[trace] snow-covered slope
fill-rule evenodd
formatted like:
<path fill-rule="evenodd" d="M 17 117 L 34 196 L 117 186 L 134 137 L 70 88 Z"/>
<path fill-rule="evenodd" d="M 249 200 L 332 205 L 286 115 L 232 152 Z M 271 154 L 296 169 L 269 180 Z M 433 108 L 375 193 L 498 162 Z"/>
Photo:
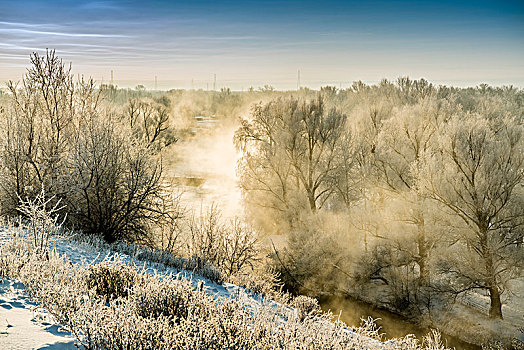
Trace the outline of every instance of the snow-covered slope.
<path fill-rule="evenodd" d="M 22 283 L 8 279 L 3 279 L 0 285 L 0 349 L 65 349 L 74 348 L 74 338 L 67 332 L 61 330 L 59 325 L 53 323 L 53 319 L 28 296 Z M 150 274 L 160 275 L 166 278 L 182 278 L 190 281 L 195 288 L 203 289 L 207 294 L 217 298 L 231 298 L 240 299 L 250 308 L 257 309 L 262 304 L 282 310 L 283 306 L 271 300 L 265 300 L 259 295 L 251 292 L 242 287 L 228 283 L 217 283 L 189 271 L 180 270 L 157 263 L 136 258 L 129 254 L 125 254 L 120 251 L 133 251 L 128 247 L 119 251 L 118 247 L 110 246 L 100 241 L 88 242 L 58 236 L 50 241 L 50 248 L 70 260 L 72 264 L 79 264 L 90 265 L 102 262 L 129 264 Z M 0 229 L 0 246 L 7 243 L 11 238 L 12 233 Z M 381 343 L 371 339 L 366 339 L 377 345 Z M 293 308 L 283 307 L 289 311 L 293 312 Z M 346 332 L 353 332 L 348 328 Z M 284 317 L 281 322 L 285 322 Z"/>
<path fill-rule="evenodd" d="M 61 331 L 59 325 L 52 324 L 53 319 L 28 296 L 22 283 L 5 278 L 0 282 L 0 349 L 74 349 L 74 339 L 69 332 Z M 58 236 L 53 238 L 49 244 L 51 249 L 66 257 L 74 264 L 87 264 L 91 265 L 102 262 L 116 262 L 133 265 L 152 274 L 164 274 L 173 278 L 184 278 L 191 281 L 195 288 L 202 288 L 209 294 L 218 298 L 251 298 L 253 306 L 260 301 L 260 297 L 247 291 L 243 288 L 229 283 L 218 284 L 189 271 L 179 270 L 159 264 L 136 259 L 129 255 L 117 252 L 101 242 L 94 245 Z M 11 238 L 11 233 L 0 229 L 0 246 L 7 243 Z"/>

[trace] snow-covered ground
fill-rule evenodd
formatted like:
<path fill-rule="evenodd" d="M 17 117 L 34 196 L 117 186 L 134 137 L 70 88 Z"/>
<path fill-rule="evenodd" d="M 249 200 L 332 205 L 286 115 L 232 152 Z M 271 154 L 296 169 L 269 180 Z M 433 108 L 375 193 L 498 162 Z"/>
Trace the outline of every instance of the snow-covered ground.
<path fill-rule="evenodd" d="M 25 286 L 20 282 L 4 278 L 0 283 L 0 349 L 74 349 L 75 340 L 71 334 L 61 329 L 59 325 L 55 323 L 50 315 L 33 301 L 25 290 Z M 119 249 L 100 242 L 94 245 L 60 237 L 57 237 L 50 242 L 50 248 L 68 259 L 74 264 L 90 265 L 102 262 L 116 262 L 132 265 L 149 273 L 163 275 L 167 278 L 183 278 L 192 282 L 194 288 L 202 288 L 207 294 L 217 298 L 229 298 L 242 299 L 244 305 L 254 309 L 260 308 L 262 301 L 262 297 L 247 290 L 243 287 L 228 283 L 218 284 L 189 271 L 176 269 L 160 264 L 137 259 L 130 255 L 122 253 Z M 504 322 L 512 321 L 518 324 L 522 322 L 523 316 L 519 307 L 513 303 L 513 308 L 504 307 L 504 312 L 507 318 Z M 479 295 L 469 295 L 460 300 L 467 305 L 473 302 L 484 305 L 486 301 L 484 297 Z M 11 239 L 11 233 L 0 228 L 0 247 Z M 264 300 L 264 304 L 282 310 L 282 305 L 270 300 Z M 375 344 L 379 342 L 367 339 Z M 353 332 L 348 327 L 347 332 Z M 285 306 L 290 311 L 294 310 Z"/>
<path fill-rule="evenodd" d="M 74 349 L 74 338 L 67 332 L 61 331 L 59 325 L 53 323 L 52 317 L 36 304 L 25 291 L 22 283 L 8 279 L 3 279 L 0 285 L 0 349 Z M 94 264 L 106 261 L 116 261 L 127 264 L 134 264 L 150 273 L 175 274 L 179 273 L 192 281 L 195 287 L 200 283 L 208 294 L 218 297 L 247 297 L 242 288 L 238 286 L 226 283 L 219 285 L 187 271 L 180 271 L 158 264 L 136 260 L 130 256 L 108 249 L 97 249 L 86 243 L 79 243 L 57 237 L 51 241 L 50 247 L 62 256 L 66 256 L 73 264 Z M 0 229 L 0 246 L 8 242 L 11 238 L 8 232 Z"/>
<path fill-rule="evenodd" d="M 34 302 L 30 298 L 25 291 L 25 286 L 21 283 L 8 279 L 4 279 L 0 281 L 0 349 L 74 349 L 74 339 L 69 332 L 61 330 L 59 325 L 54 324 L 49 315 Z"/>
<path fill-rule="evenodd" d="M 8 279 L 3 279 L 0 285 L 0 349 L 75 349 L 73 337 L 67 332 L 61 330 L 59 325 L 54 323 L 51 316 L 36 304 L 25 291 L 22 283 Z M 218 284 L 186 270 L 179 271 L 164 265 L 135 259 L 131 256 L 113 250 L 108 246 L 102 243 L 101 248 L 95 248 L 91 245 L 57 237 L 50 242 L 51 249 L 66 257 L 74 264 L 95 264 L 101 262 L 117 262 L 127 264 L 131 264 L 152 274 L 162 274 L 173 278 L 182 277 L 191 281 L 194 287 L 202 288 L 208 294 L 218 298 L 230 298 L 243 299 L 248 306 L 255 308 L 260 307 L 261 297 L 239 286 L 228 283 Z M 0 229 L 0 247 L 11 239 L 11 233 Z M 264 305 L 268 304 L 276 308 L 283 306 L 275 302 L 266 300 Z"/>
<path fill-rule="evenodd" d="M 504 301 L 502 308 L 502 312 L 505 320 L 515 326 L 520 327 L 524 327 L 524 299 L 521 294 L 524 292 L 524 289 L 518 289 L 522 287 L 522 280 L 517 280 L 512 285 L 516 287 L 512 291 L 513 294 L 509 295 Z M 477 292 L 470 292 L 462 294 L 458 300 L 458 301 L 463 304 L 481 312 L 485 315 L 489 314 L 490 301 L 489 296 L 481 294 Z"/>

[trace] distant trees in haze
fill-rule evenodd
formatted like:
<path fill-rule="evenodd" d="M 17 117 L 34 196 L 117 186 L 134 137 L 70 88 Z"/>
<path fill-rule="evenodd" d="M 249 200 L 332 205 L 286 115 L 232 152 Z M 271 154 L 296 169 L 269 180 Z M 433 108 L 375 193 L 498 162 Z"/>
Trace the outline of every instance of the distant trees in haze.
<path fill-rule="evenodd" d="M 241 183 L 248 194 L 250 191 L 261 192 L 268 202 L 267 206 L 280 211 L 286 210 L 291 205 L 292 197 L 296 195 L 306 202 L 312 212 L 320 210 L 334 192 L 332 180 L 337 170 L 339 158 L 337 152 L 346 137 L 345 122 L 346 117 L 335 108 L 327 109 L 323 101 L 320 97 L 308 103 L 294 99 L 282 99 L 255 106 L 252 120 L 244 120 L 235 135 L 236 145 L 246 153 L 240 169 Z"/>

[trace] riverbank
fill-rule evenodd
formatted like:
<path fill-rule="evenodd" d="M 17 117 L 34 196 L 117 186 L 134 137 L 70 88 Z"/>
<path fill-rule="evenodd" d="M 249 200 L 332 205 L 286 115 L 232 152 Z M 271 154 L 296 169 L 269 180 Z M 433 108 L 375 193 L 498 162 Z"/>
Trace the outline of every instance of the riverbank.
<path fill-rule="evenodd" d="M 428 344 L 420 344 L 414 339 L 400 339 L 384 342 L 375 339 L 373 328 L 350 329 L 343 323 L 331 322 L 329 315 L 318 313 L 305 314 L 287 304 L 281 304 L 234 284 L 211 280 L 194 271 L 184 270 L 156 260 L 155 251 L 121 242 L 117 245 L 109 245 L 91 236 L 54 236 L 49 243 L 51 250 L 45 255 L 33 249 L 23 231 L 9 227 L 0 229 L 0 287 L 6 289 L 6 294 L 0 289 L 0 303 L 4 309 L 16 308 L 24 314 L 16 319 L 6 320 L 6 329 L 0 336 L 0 347 L 61 349 L 80 348 L 125 348 L 184 349 L 219 348 L 228 349 L 288 349 L 305 348 L 310 349 L 401 350 L 406 348 L 424 350 L 441 348 L 437 337 L 428 340 Z M 41 309 L 51 322 L 18 321 L 29 316 L 35 306 Z M 19 289 L 16 299 L 10 296 L 15 287 Z"/>

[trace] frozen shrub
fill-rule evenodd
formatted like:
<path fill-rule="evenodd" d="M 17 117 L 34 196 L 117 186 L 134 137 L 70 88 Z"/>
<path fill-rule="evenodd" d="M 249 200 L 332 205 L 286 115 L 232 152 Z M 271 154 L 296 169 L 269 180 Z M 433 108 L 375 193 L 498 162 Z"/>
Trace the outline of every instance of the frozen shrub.
<path fill-rule="evenodd" d="M 268 266 L 264 265 L 262 266 L 258 266 L 251 271 L 240 272 L 229 277 L 229 282 L 235 284 L 242 286 L 254 293 L 260 294 L 281 303 L 287 303 L 291 297 L 289 294 L 282 291 L 283 285 L 280 279 L 280 274 Z"/>
<path fill-rule="evenodd" d="M 221 270 L 228 276 L 238 272 L 247 267 L 253 268 L 253 263 L 257 258 L 258 250 L 258 241 L 255 232 L 238 218 L 234 218 L 226 228 L 227 232 L 224 242 L 224 254 L 223 261 L 221 265 Z"/>
<path fill-rule="evenodd" d="M 212 205 L 207 212 L 199 214 L 200 216 L 193 216 L 189 221 L 187 230 L 188 232 L 186 252 L 188 256 L 197 256 L 213 265 L 221 271 L 227 277 L 239 272 L 244 268 L 253 266 L 259 252 L 258 245 L 258 241 L 255 232 L 237 218 L 228 223 L 224 223 L 221 213 L 216 205 Z"/>
<path fill-rule="evenodd" d="M 132 298 L 136 314 L 141 317 L 157 318 L 162 317 L 166 317 L 170 319 L 174 322 L 178 322 L 179 319 L 184 319 L 188 317 L 189 307 L 191 304 L 194 308 L 199 296 L 197 292 L 193 291 L 190 285 L 179 283 L 179 281 L 167 280 L 160 280 L 156 283 L 149 283 L 137 285 L 133 291 Z"/>
<path fill-rule="evenodd" d="M 188 259 L 181 259 L 182 264 L 179 267 L 179 268 L 194 272 L 217 283 L 222 283 L 224 280 L 222 272 L 214 267 L 211 263 L 206 260 L 195 255 Z"/>
<path fill-rule="evenodd" d="M 78 121 L 83 126 L 81 133 L 71 140 L 70 163 L 70 190 L 65 199 L 70 213 L 69 223 L 89 234 L 102 234 L 105 240 L 111 243 L 121 239 L 138 242 L 142 244 L 151 244 L 150 225 L 164 215 L 159 208 L 159 199 L 161 195 L 162 168 L 153 158 L 146 146 L 131 138 L 128 130 L 120 126 L 113 116 L 96 111 L 81 116 Z"/>
<path fill-rule="evenodd" d="M 368 337 L 375 339 L 381 340 L 383 336 L 383 335 L 380 331 L 380 327 L 377 326 L 374 319 L 370 316 L 366 318 L 361 318 L 361 324 L 359 328 L 360 333 Z"/>
<path fill-rule="evenodd" d="M 188 234 L 189 234 L 186 251 L 189 256 L 197 256 L 208 261 L 220 264 L 222 261 L 224 246 L 223 247 L 226 231 L 225 225 L 222 223 L 220 211 L 217 206 L 213 205 L 205 213 L 201 213 L 200 216 L 194 216 L 189 220 L 188 227 Z"/>
<path fill-rule="evenodd" d="M 438 331 L 434 330 L 430 330 L 432 331 L 426 335 L 423 339 L 423 344 L 427 349 L 434 350 L 445 350 L 445 348 L 442 344 L 441 339 L 441 335 Z"/>
<path fill-rule="evenodd" d="M 94 290 L 97 295 L 106 299 L 106 301 L 122 297 L 124 298 L 128 296 L 134 285 L 141 283 L 141 276 L 137 274 L 135 268 L 122 264 L 112 264 L 105 262 L 88 267 L 86 279 L 87 287 Z"/>
<path fill-rule="evenodd" d="M 301 295 L 296 297 L 291 301 L 290 305 L 295 308 L 296 308 L 299 314 L 299 318 L 302 320 L 309 316 L 315 316 L 321 313 L 320 307 L 319 303 L 317 299 L 306 296 Z"/>
<path fill-rule="evenodd" d="M 89 234 L 102 234 L 107 241 L 113 242 L 119 239 L 151 243 L 150 225 L 161 220 L 166 213 L 162 212 L 160 203 L 162 174 L 160 163 L 154 157 L 155 153 L 149 146 L 154 140 L 143 140 L 135 135 L 132 129 L 120 120 L 111 107 L 103 109 L 100 102 L 100 92 L 92 79 L 75 81 L 71 69 L 51 50 L 42 56 L 34 52 L 30 58 L 32 64 L 20 83 L 9 82 L 8 86 L 9 92 L 5 107 L 0 108 L 0 211 L 5 215 L 14 216 L 19 214 L 19 205 L 54 205 L 55 201 L 48 202 L 48 198 L 61 199 L 68 216 L 65 225 L 70 228 L 80 229 Z M 166 124 L 169 116 L 164 105 L 156 123 L 151 120 L 155 134 L 155 139 L 161 138 L 167 131 Z M 38 192 L 44 186 L 48 197 L 35 202 L 28 202 L 38 197 Z"/>
<path fill-rule="evenodd" d="M 0 277 L 5 277 L 18 276 L 20 273 L 20 271 L 30 258 L 30 250 L 26 243 L 21 239 L 17 236 L 13 236 L 13 238 L 6 244 L 1 247 L 0 254 Z"/>
<path fill-rule="evenodd" d="M 23 227 L 31 233 L 33 240 L 32 238 L 33 247 L 41 252 L 47 251 L 48 247 L 47 246 L 50 235 L 61 230 L 62 223 L 59 220 L 59 213 L 64 207 L 60 205 L 61 201 L 55 199 L 55 195 L 47 199 L 43 186 L 41 191 L 34 199 L 20 200 L 20 204 L 18 210 L 24 217 L 25 221 Z"/>
<path fill-rule="evenodd" d="M 87 235 L 79 233 L 71 236 L 68 238 L 78 243 L 87 244 L 101 250 L 105 250 L 112 251 L 128 255 L 137 260 L 162 264 L 180 270 L 188 270 L 212 281 L 219 284 L 224 281 L 224 277 L 222 273 L 207 261 L 199 257 L 195 256 L 189 259 L 175 256 L 170 252 L 123 241 L 120 241 L 113 244 L 109 244 L 100 237 L 93 235 Z"/>
<path fill-rule="evenodd" d="M 523 350 L 524 348 L 524 341 L 523 341 L 519 339 L 513 339 L 512 344 L 513 349 L 518 350 Z"/>

